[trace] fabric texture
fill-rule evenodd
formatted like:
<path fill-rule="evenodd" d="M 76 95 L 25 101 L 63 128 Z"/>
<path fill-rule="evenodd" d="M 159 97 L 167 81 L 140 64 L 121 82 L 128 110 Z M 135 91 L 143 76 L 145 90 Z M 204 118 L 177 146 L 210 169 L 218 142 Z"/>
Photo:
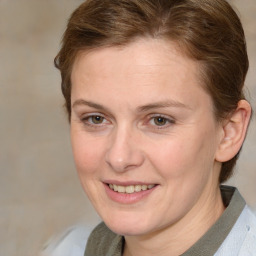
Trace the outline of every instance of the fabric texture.
<path fill-rule="evenodd" d="M 194 245 L 181 255 L 183 256 L 236 256 L 234 255 L 243 256 L 256 256 L 256 218 L 247 205 L 236 188 L 227 186 L 221 186 L 221 190 L 224 203 L 227 207 L 222 215 L 211 228 L 207 231 L 205 235 L 198 240 Z M 124 244 L 124 238 L 121 236 L 114 233 L 103 223 L 101 223 L 92 232 L 88 240 L 84 256 L 122 256 L 122 252 Z"/>
<path fill-rule="evenodd" d="M 86 245 L 86 242 L 93 228 L 91 226 L 80 225 L 71 227 L 61 234 L 56 237 L 51 238 L 45 245 L 41 253 L 40 252 L 40 256 L 83 256 L 84 254 L 85 249 Z"/>
<path fill-rule="evenodd" d="M 114 233 L 102 222 L 94 229 L 88 240 L 86 250 L 84 255 L 87 256 L 121 256 L 124 242 L 124 238 L 121 236 Z"/>

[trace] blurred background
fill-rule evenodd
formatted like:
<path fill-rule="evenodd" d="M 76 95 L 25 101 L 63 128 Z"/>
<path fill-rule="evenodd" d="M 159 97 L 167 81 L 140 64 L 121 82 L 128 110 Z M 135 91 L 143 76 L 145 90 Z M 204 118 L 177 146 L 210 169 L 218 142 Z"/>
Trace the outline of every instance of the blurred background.
<path fill-rule="evenodd" d="M 35 256 L 49 238 L 61 232 L 72 225 L 83 223 L 91 227 L 99 223 L 99 218 L 92 208 L 81 188 L 79 182 L 73 162 L 69 137 L 69 127 L 63 106 L 63 100 L 60 89 L 60 75 L 53 65 L 53 59 L 57 53 L 67 20 L 72 11 L 84 1 L 75 0 L 0 0 L 0 168 L 0 256 Z M 250 206 L 256 211 L 256 122 L 254 117 L 237 167 L 236 174 L 228 183 L 238 187 Z M 247 39 L 250 62 L 250 69 L 246 82 L 249 98 L 256 112 L 256 0 L 232 0 L 231 3 L 236 7 L 243 22 Z"/>

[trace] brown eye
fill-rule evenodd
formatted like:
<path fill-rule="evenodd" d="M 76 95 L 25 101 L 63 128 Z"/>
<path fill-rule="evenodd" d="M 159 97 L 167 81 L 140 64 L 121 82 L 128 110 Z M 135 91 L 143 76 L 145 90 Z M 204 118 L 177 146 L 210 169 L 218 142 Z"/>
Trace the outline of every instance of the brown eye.
<path fill-rule="evenodd" d="M 165 118 L 160 116 L 156 117 L 154 117 L 153 120 L 154 124 L 158 126 L 162 126 L 167 125 L 165 124 L 169 121 Z"/>
<path fill-rule="evenodd" d="M 91 120 L 91 123 L 96 124 L 102 124 L 104 121 L 104 117 L 95 115 L 96 116 L 91 116 L 89 119 L 90 122 Z"/>

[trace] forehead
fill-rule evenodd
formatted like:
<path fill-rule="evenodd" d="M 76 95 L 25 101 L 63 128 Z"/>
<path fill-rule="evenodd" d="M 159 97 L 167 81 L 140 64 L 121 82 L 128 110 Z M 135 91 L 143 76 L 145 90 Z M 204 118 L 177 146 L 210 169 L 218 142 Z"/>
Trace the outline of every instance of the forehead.
<path fill-rule="evenodd" d="M 191 100 L 191 92 L 202 91 L 200 75 L 200 64 L 184 55 L 181 50 L 173 43 L 162 40 L 150 39 L 141 39 L 122 47 L 110 47 L 96 49 L 89 51 L 80 53 L 75 60 L 71 77 L 72 83 L 72 89 L 71 98 L 76 98 L 82 95 L 86 96 L 90 96 L 90 94 L 103 92 L 110 94 L 115 94 L 120 93 L 121 96 L 130 96 L 134 99 L 140 97 L 144 99 L 146 96 L 149 100 L 155 96 L 161 97 L 165 97 L 167 92 L 172 97 L 183 97 L 183 100 Z"/>
<path fill-rule="evenodd" d="M 88 75 L 93 75 L 96 71 L 98 76 L 118 76 L 117 70 L 128 73 L 153 73 L 154 71 L 158 71 L 164 68 L 169 68 L 170 73 L 173 69 L 175 73 L 178 69 L 182 68 L 182 72 L 180 74 L 186 75 L 186 71 L 190 70 L 190 73 L 196 75 L 200 80 L 199 72 L 200 68 L 200 63 L 193 60 L 185 55 L 184 51 L 173 42 L 159 39 L 145 38 L 141 38 L 129 44 L 122 46 L 103 47 L 86 51 L 80 51 L 76 57 L 72 68 L 71 79 L 74 83 L 75 79 L 83 74 Z M 175 65 L 175 69 L 176 70 L 171 66 Z"/>

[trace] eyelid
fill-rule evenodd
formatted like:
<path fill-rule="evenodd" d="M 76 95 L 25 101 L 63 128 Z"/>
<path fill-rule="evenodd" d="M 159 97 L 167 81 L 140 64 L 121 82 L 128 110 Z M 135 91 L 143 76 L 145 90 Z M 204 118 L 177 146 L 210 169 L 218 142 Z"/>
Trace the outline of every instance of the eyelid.
<path fill-rule="evenodd" d="M 81 115 L 81 119 L 84 119 L 89 118 L 95 116 L 100 116 L 105 118 L 105 115 L 99 112 L 91 112 L 89 113 L 83 114 Z"/>

